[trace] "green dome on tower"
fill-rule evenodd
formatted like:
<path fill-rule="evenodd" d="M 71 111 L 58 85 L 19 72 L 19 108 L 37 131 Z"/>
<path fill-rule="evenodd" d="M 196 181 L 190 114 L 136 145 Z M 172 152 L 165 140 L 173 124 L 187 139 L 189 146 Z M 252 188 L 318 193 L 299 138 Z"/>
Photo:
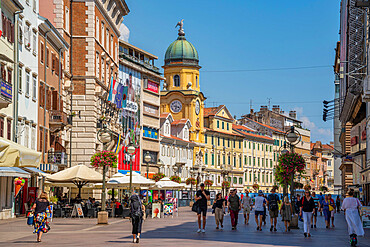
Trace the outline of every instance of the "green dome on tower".
<path fill-rule="evenodd" d="M 194 46 L 188 41 L 186 40 L 184 31 L 183 30 L 181 26 L 178 35 L 179 33 L 178 39 L 173 42 L 170 45 L 167 49 L 166 53 L 165 54 L 165 65 L 174 64 L 178 63 L 185 64 L 198 65 L 199 59 L 198 53 Z"/>

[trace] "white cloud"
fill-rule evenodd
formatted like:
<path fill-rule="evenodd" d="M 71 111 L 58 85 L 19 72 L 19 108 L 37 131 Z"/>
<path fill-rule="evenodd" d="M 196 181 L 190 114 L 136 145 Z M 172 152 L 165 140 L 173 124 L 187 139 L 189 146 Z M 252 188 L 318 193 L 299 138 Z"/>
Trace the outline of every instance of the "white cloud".
<path fill-rule="evenodd" d="M 332 129 L 328 128 L 321 128 L 319 127 L 306 116 L 305 117 L 303 112 L 304 112 L 302 107 L 296 107 L 292 110 L 294 110 L 300 115 L 299 120 L 303 121 L 302 122 L 302 127 L 309 129 L 311 132 L 311 141 L 314 141 L 319 140 L 325 143 L 325 142 L 329 142 L 333 140 L 333 134 Z"/>
<path fill-rule="evenodd" d="M 130 30 L 129 29 L 123 22 L 120 27 L 120 39 L 121 39 L 127 42 L 129 41 Z"/>

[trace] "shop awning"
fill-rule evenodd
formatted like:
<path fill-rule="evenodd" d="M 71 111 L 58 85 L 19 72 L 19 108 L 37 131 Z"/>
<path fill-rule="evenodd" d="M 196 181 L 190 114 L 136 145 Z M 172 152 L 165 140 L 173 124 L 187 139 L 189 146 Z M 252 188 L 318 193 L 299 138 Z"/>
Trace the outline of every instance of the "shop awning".
<path fill-rule="evenodd" d="M 31 167 L 23 167 L 22 169 L 28 172 L 36 174 L 40 176 L 43 176 L 46 177 L 50 175 L 42 171 L 37 168 Z"/>
<path fill-rule="evenodd" d="M 38 152 L 6 139 L 0 137 L 0 167 L 38 167 L 40 163 L 41 153 Z"/>
<path fill-rule="evenodd" d="M 29 178 L 31 174 L 17 167 L 0 167 L 0 177 L 18 177 Z"/>

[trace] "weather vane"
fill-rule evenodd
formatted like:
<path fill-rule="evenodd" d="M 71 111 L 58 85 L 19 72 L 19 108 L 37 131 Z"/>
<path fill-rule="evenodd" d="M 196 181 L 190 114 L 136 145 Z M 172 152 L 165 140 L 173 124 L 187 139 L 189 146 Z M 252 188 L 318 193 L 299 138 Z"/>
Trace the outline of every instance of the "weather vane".
<path fill-rule="evenodd" d="M 178 34 L 180 36 L 185 36 L 185 33 L 183 27 L 183 23 L 184 19 L 180 20 L 182 21 L 179 21 L 175 27 L 175 28 L 178 27 L 179 27 Z"/>

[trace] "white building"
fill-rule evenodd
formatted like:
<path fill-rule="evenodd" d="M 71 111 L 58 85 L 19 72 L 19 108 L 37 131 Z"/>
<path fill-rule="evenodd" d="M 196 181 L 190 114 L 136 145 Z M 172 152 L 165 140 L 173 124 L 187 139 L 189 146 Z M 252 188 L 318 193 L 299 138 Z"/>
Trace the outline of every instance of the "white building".
<path fill-rule="evenodd" d="M 18 49 L 19 63 L 16 69 L 17 73 L 15 77 L 18 87 L 15 87 L 15 93 L 18 93 L 18 98 L 15 104 L 17 104 L 15 112 L 16 122 L 17 123 L 15 140 L 20 144 L 31 149 L 36 150 L 37 138 L 37 130 L 36 126 L 38 119 L 38 38 L 38 20 L 39 0 L 19 0 L 24 7 L 23 12 L 18 15 L 18 23 L 17 27 L 18 33 Z"/>
<path fill-rule="evenodd" d="M 193 154 L 195 143 L 189 141 L 189 131 L 191 127 L 191 124 L 189 119 L 174 120 L 171 113 L 162 113 L 160 117 L 160 155 L 159 159 L 164 165 L 161 171 L 168 177 L 175 175 L 180 176 L 183 183 L 187 178 L 191 177 L 190 172 L 193 162 Z"/>

